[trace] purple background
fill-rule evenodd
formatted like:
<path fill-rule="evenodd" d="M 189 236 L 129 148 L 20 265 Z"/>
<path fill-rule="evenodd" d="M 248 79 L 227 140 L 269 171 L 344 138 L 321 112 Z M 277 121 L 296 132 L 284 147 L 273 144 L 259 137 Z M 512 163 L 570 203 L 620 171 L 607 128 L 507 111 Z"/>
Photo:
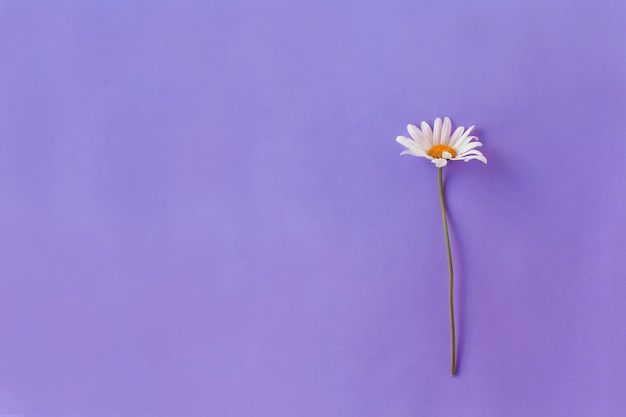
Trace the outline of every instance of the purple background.
<path fill-rule="evenodd" d="M 42 417 L 259 416 L 341 417 L 416 416 L 623 416 L 626 409 L 625 224 L 626 3 L 622 1 L 446 1 L 274 0 L 44 1 L 1 0 L 0 17 L 0 413 Z M 459 375 L 450 378 L 446 259 L 434 167 L 424 159 L 398 156 L 403 148 L 393 140 L 408 124 L 448 115 L 456 125 L 476 124 L 489 163 L 454 163 L 445 172 L 458 285 Z"/>

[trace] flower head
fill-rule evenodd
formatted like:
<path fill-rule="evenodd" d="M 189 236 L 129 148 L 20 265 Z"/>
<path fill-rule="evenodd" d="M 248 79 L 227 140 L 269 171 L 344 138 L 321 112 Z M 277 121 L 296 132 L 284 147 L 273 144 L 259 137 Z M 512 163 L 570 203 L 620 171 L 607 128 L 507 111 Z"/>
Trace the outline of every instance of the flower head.
<path fill-rule="evenodd" d="M 440 117 L 436 119 L 432 129 L 428 123 L 424 122 L 421 123 L 421 129 L 414 125 L 409 124 L 407 129 L 411 137 L 397 136 L 396 141 L 407 148 L 401 155 L 407 154 L 419 157 L 424 157 L 432 161 L 438 169 L 446 166 L 449 160 L 463 160 L 467 162 L 472 159 L 477 159 L 487 164 L 487 160 L 481 152 L 475 149 L 483 145 L 476 136 L 469 136 L 474 127 L 472 126 L 466 130 L 463 126 L 458 127 L 451 135 L 451 122 L 449 118 L 445 116 L 443 123 Z"/>

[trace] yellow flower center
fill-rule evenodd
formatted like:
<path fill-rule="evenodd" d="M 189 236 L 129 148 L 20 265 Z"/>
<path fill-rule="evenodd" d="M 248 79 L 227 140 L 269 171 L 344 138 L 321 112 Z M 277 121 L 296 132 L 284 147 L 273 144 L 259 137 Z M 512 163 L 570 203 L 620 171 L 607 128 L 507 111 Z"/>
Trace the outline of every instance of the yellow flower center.
<path fill-rule="evenodd" d="M 451 154 L 451 158 L 455 158 L 457 154 L 455 150 L 451 147 L 447 145 L 438 144 L 431 147 L 429 151 L 427 153 L 434 158 L 442 158 L 442 156 L 443 152 L 447 152 Z"/>

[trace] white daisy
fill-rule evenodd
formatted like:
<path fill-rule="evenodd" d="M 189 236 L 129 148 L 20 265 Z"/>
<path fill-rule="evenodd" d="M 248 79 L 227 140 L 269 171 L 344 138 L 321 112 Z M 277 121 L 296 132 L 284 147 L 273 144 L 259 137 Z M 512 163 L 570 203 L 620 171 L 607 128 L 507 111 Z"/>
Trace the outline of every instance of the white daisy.
<path fill-rule="evenodd" d="M 409 124 L 407 129 L 411 137 L 397 136 L 396 141 L 407 148 L 401 155 L 407 154 L 419 157 L 424 157 L 432 161 L 438 169 L 446 166 L 449 160 L 461 160 L 468 161 L 475 158 L 487 164 L 487 160 L 481 152 L 475 149 L 483 145 L 476 136 L 469 136 L 474 127 L 472 126 L 466 130 L 463 126 L 458 127 L 451 136 L 451 120 L 446 116 L 443 121 L 439 118 L 435 119 L 433 130 L 427 122 L 421 122 L 421 129 L 414 125 Z"/>

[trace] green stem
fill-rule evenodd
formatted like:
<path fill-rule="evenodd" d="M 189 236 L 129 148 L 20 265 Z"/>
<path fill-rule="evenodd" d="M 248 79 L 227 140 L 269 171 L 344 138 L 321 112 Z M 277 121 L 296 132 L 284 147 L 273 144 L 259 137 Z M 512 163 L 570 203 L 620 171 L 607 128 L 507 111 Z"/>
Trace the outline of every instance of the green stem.
<path fill-rule="evenodd" d="M 453 270 L 453 266 L 448 227 L 445 202 L 443 190 L 443 168 L 439 168 L 439 172 L 438 176 L 439 182 L 439 190 L 441 207 L 446 241 L 450 276 L 449 291 L 450 316 L 451 330 L 451 375 L 456 376 L 456 343 L 455 328 L 454 311 Z"/>

